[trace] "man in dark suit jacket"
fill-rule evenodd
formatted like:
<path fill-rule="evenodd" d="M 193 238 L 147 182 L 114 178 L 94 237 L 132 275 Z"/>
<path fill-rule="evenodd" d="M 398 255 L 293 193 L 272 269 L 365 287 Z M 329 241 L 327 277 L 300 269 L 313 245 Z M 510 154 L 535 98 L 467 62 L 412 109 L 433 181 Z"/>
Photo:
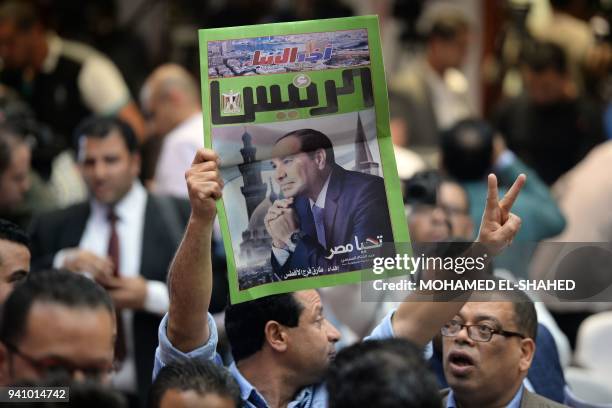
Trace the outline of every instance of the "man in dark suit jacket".
<path fill-rule="evenodd" d="M 107 289 L 121 315 L 119 333 L 124 327 L 127 348 L 121 369 L 116 375 L 116 387 L 135 397 L 137 392 L 142 403 L 151 382 L 152 365 L 160 317 L 167 311 L 168 301 L 166 274 L 190 212 L 189 204 L 184 200 L 148 194 L 138 180 L 140 165 L 136 139 L 130 127 L 116 118 L 91 118 L 83 123 L 76 132 L 79 145 L 79 161 L 82 173 L 91 195 L 91 200 L 39 217 L 33 221 L 31 230 L 33 269 L 54 266 L 89 275 Z M 117 345 L 115 354 L 123 354 Z"/>
<path fill-rule="evenodd" d="M 280 280 L 292 277 L 295 270 L 321 267 L 319 274 L 365 268 L 365 263 L 342 264 L 342 260 L 360 253 L 359 246 L 363 243 L 367 245 L 381 241 L 392 242 L 393 238 L 383 178 L 358 172 L 345 170 L 335 163 L 333 147 L 328 137 L 319 131 L 308 129 L 300 129 L 289 133 L 278 139 L 274 147 L 272 163 L 275 169 L 275 177 L 285 198 L 274 202 L 264 220 L 266 228 L 273 241 L 271 262 L 275 273 Z M 333 248 L 343 247 L 343 252 L 333 255 Z"/>

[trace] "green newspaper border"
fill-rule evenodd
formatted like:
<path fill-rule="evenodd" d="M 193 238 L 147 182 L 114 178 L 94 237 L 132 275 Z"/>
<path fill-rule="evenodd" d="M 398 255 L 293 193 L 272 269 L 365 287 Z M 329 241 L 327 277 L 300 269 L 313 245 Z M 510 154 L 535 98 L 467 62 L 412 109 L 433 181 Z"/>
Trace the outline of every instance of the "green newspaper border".
<path fill-rule="evenodd" d="M 201 86 L 204 126 L 204 145 L 208 148 L 212 148 L 212 125 L 210 107 L 207 42 L 211 41 L 281 35 L 360 29 L 367 29 L 369 45 L 376 120 L 376 129 L 393 232 L 395 242 L 410 242 L 405 216 L 399 179 L 396 169 L 395 158 L 390 138 L 389 113 L 387 92 L 380 40 L 378 16 L 360 16 L 356 17 L 234 27 L 211 29 L 202 29 L 198 30 L 200 57 Z M 238 303 L 270 295 L 300 290 L 361 282 L 365 279 L 380 279 L 381 277 L 363 270 L 270 283 L 243 290 L 239 290 L 233 249 L 223 200 L 217 200 L 217 207 L 227 260 L 230 297 L 231 303 Z"/>

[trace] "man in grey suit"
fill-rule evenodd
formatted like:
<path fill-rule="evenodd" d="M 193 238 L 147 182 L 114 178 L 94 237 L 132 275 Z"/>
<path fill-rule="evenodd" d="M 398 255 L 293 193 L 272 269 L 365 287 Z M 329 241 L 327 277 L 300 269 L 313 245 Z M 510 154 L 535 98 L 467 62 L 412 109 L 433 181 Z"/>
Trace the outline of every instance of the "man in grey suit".
<path fill-rule="evenodd" d="M 502 300 L 491 302 L 467 302 L 456 316 L 442 327 L 441 332 L 443 339 L 443 363 L 445 376 L 450 388 L 442 391 L 445 407 L 450 408 L 479 408 L 508 407 L 513 408 L 558 407 L 563 406 L 531 392 L 524 382 L 535 353 L 535 339 L 537 331 L 537 315 L 533 304 L 523 292 L 494 292 L 495 300 Z"/>

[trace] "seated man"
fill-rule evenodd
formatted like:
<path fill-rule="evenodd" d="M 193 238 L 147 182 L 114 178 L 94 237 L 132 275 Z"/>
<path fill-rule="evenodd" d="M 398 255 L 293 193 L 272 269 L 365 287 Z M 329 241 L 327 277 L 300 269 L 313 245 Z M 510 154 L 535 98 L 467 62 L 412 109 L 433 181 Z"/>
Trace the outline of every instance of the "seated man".
<path fill-rule="evenodd" d="M 523 382 L 531 365 L 535 352 L 535 341 L 537 329 L 537 315 L 533 304 L 523 292 L 495 292 L 496 298 L 504 301 L 486 302 L 469 302 L 464 305 L 457 315 L 442 327 L 444 372 L 450 388 L 442 391 L 446 407 L 475 407 L 482 408 L 507 406 L 512 407 L 558 407 L 562 405 L 530 392 L 525 387 Z"/>
<path fill-rule="evenodd" d="M 88 278 L 65 271 L 49 270 L 33 274 L 22 284 L 17 286 L 5 302 L 0 320 L 0 384 L 5 385 L 15 384 L 20 381 L 44 379 L 49 375 L 61 372 L 66 373 L 77 381 L 88 378 L 97 381 L 108 382 L 113 369 L 114 341 L 116 330 L 114 309 L 110 298 L 103 288 Z"/>
<path fill-rule="evenodd" d="M 153 383 L 149 393 L 148 408 L 185 408 L 194 407 L 237 408 L 241 405 L 240 390 L 234 379 L 227 371 L 211 362 L 187 361 L 168 365 L 161 370 Z"/>
<path fill-rule="evenodd" d="M 15 284 L 23 280 L 27 275 L 30 269 L 29 237 L 16 225 L 6 220 L 0 219 L 0 305 L 2 305 L 14 288 Z"/>
<path fill-rule="evenodd" d="M 422 352 L 419 348 L 407 341 L 399 339 L 378 340 L 354 344 L 342 350 L 331 364 L 326 376 L 330 408 L 343 408 L 384 406 L 386 408 L 439 408 L 441 403 L 435 378 L 427 367 L 422 357 Z"/>
<path fill-rule="evenodd" d="M 340 338 L 337 329 L 324 317 L 319 295 L 314 289 L 272 296 L 230 306 L 226 312 L 226 327 L 235 362 L 229 370 L 240 386 L 243 407 L 327 406 L 327 395 L 322 377 L 335 352 L 334 344 Z M 186 175 L 192 212 L 183 240 L 171 266 L 169 277 L 170 307 L 159 328 L 159 346 L 156 352 L 154 377 L 165 364 L 181 360 L 220 361 L 216 348 L 218 335 L 214 321 L 207 311 L 210 303 L 212 275 L 210 246 L 213 222 L 216 211 L 215 200 L 221 197 L 221 181 L 217 167 L 218 157 L 212 150 L 200 149 Z M 444 323 L 454 316 L 463 304 L 459 302 L 403 302 L 399 308 L 385 317 L 369 338 L 376 339 L 396 337 L 411 340 L 420 346 L 425 346 Z M 509 211 L 526 179 L 522 174 L 503 199 L 498 201 L 496 179 L 492 174 L 489 179 L 489 194 L 479 237 L 480 241 L 489 244 L 497 252 L 502 250 L 516 234 L 520 226 L 520 219 Z"/>

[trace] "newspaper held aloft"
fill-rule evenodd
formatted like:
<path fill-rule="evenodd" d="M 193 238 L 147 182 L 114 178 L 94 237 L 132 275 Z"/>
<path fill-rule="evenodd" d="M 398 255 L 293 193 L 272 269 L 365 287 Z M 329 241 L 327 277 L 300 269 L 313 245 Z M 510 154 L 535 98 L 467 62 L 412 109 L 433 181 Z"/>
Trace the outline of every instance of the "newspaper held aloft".
<path fill-rule="evenodd" d="M 387 93 L 383 69 L 377 16 L 360 17 L 199 30 L 201 76 L 206 146 L 215 150 L 221 157 L 221 174 L 224 181 L 223 197 L 217 205 L 227 259 L 231 301 L 236 303 L 268 295 L 304 289 L 359 282 L 364 271 L 371 271 L 373 260 L 385 244 L 409 241 L 396 167 L 389 133 Z"/>

